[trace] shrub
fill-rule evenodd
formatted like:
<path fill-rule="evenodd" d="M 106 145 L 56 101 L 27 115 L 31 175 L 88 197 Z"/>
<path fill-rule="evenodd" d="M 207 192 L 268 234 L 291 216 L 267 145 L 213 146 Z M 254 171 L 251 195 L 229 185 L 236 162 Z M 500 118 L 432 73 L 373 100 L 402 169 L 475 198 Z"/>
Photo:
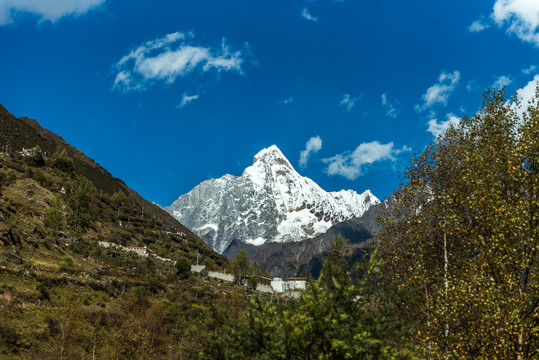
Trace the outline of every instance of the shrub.
<path fill-rule="evenodd" d="M 73 270 L 74 262 L 73 258 L 69 257 L 64 257 L 60 263 L 60 270 L 65 272 L 69 272 Z"/>
<path fill-rule="evenodd" d="M 68 222 L 70 228 L 74 233 L 78 233 L 85 229 L 89 226 L 91 218 L 90 212 L 90 200 L 91 202 L 90 194 L 94 194 L 97 191 L 94 185 L 86 177 L 80 176 L 74 181 L 65 182 L 64 186 L 66 194 L 66 204 L 71 211 L 69 215 Z"/>
<path fill-rule="evenodd" d="M 46 285 L 42 283 L 40 283 L 36 286 L 36 290 L 38 290 L 40 294 L 40 299 L 49 301 L 50 299 L 50 295 L 49 293 Z"/>
<path fill-rule="evenodd" d="M 21 339 L 21 335 L 17 330 L 11 319 L 7 316 L 3 316 L 0 320 L 0 342 L 7 346 L 11 348 L 13 352 L 17 352 L 17 348 Z"/>
<path fill-rule="evenodd" d="M 3 178 L 3 184 L 4 186 L 8 186 L 14 183 L 17 179 L 17 171 L 14 170 L 10 168 L 6 170 L 5 175 Z"/>
<path fill-rule="evenodd" d="M 53 160 L 52 162 L 53 166 L 64 172 L 73 172 L 75 169 L 75 165 L 73 159 L 66 153 L 65 149 L 63 149 L 57 148 L 56 152 L 53 155 Z"/>
<path fill-rule="evenodd" d="M 111 196 L 111 200 L 118 204 L 122 204 L 128 200 L 127 196 L 121 191 L 117 191 Z"/>
<path fill-rule="evenodd" d="M 188 277 L 189 273 L 191 269 L 191 265 L 188 259 L 184 257 L 180 257 L 176 262 L 175 267 L 179 276 L 182 278 Z"/>
<path fill-rule="evenodd" d="M 45 224 L 49 227 L 56 232 L 63 230 L 64 226 L 64 222 L 63 205 L 60 197 L 58 195 L 53 198 L 51 203 L 51 207 L 46 211 L 45 216 Z"/>
<path fill-rule="evenodd" d="M 205 257 L 202 263 L 206 266 L 206 269 L 210 271 L 214 271 L 218 270 L 218 267 L 214 260 L 208 257 Z"/>

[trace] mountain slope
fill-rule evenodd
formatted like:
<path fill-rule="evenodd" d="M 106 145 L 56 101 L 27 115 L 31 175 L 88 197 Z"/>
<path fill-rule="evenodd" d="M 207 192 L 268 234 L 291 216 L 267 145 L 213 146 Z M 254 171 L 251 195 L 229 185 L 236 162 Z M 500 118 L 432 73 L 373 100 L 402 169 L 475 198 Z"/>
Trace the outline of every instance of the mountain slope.
<path fill-rule="evenodd" d="M 59 148 L 64 149 L 70 157 L 74 160 L 75 172 L 88 178 L 95 186 L 99 190 L 111 195 L 118 191 L 122 191 L 128 194 L 132 194 L 136 201 L 145 212 L 153 214 L 163 225 L 172 230 L 191 234 L 191 236 L 197 236 L 180 223 L 169 214 L 158 206 L 146 200 L 133 190 L 128 187 L 123 181 L 113 176 L 105 169 L 79 150 L 67 143 L 63 138 L 44 128 L 35 120 L 24 117 L 18 118 L 11 114 L 5 107 L 0 104 L 0 146 L 7 146 L 11 153 L 20 151 L 24 148 L 28 149 L 38 145 L 48 154 L 51 155 Z"/>
<path fill-rule="evenodd" d="M 48 206 L 55 194 L 59 192 L 66 182 L 74 183 L 81 175 L 91 181 L 100 196 L 92 195 L 92 205 L 96 205 L 101 208 L 111 207 L 118 207 L 115 214 L 110 214 L 108 210 L 100 210 L 100 214 L 107 213 L 108 217 L 103 219 L 97 218 L 91 219 L 93 229 L 89 229 L 98 233 L 106 228 L 111 237 L 120 239 L 119 233 L 123 233 L 124 243 L 129 237 L 134 245 L 145 246 L 144 239 L 150 239 L 144 235 L 137 236 L 125 234 L 125 226 L 118 229 L 118 223 L 127 223 L 134 227 L 138 226 L 142 233 L 145 228 L 151 227 L 153 230 L 166 231 L 173 233 L 183 233 L 186 238 L 207 254 L 219 263 L 223 263 L 224 259 L 209 249 L 199 237 L 165 211 L 158 206 L 144 199 L 122 181 L 112 176 L 109 172 L 80 151 L 69 144 L 61 137 L 40 126 L 38 122 L 25 117 L 17 118 L 0 104 L 0 149 L 4 151 L 8 149 L 9 155 L 3 154 L 3 158 L 6 164 L 3 168 L 11 171 L 10 176 L 16 179 L 21 177 L 29 177 L 35 180 L 33 186 L 42 186 L 49 195 L 42 200 Z M 28 162 L 28 158 L 20 155 L 22 148 L 30 149 L 38 145 L 47 155 L 43 164 L 36 166 Z M 63 149 L 73 161 L 73 169 L 66 171 L 61 171 L 53 166 L 53 155 L 58 149 Z M 113 200 L 113 194 L 121 194 L 124 200 Z M 6 230 L 5 223 L 0 223 L 0 230 Z M 106 225 L 113 219 L 114 224 Z M 43 208 L 40 215 L 44 216 Z M 105 237 L 109 235 L 100 234 Z"/>
<path fill-rule="evenodd" d="M 367 190 L 362 195 L 352 191 L 326 192 L 310 179 L 299 175 L 279 149 L 274 145 L 259 152 L 254 158 L 252 166 L 246 168 L 240 177 L 226 175 L 221 178 L 204 181 L 188 193 L 183 195 L 170 206 L 165 209 L 181 222 L 187 225 L 215 250 L 222 253 L 234 239 L 257 246 L 270 242 L 282 243 L 309 239 L 325 232 L 334 224 L 362 215 L 370 206 L 380 201 Z"/>
<path fill-rule="evenodd" d="M 230 259 L 234 259 L 238 252 L 243 249 L 251 260 L 256 260 L 262 270 L 270 273 L 274 276 L 284 277 L 293 276 L 301 269 L 316 277 L 319 273 L 321 264 L 335 237 L 341 237 L 350 241 L 351 245 L 356 248 L 368 248 L 374 246 L 371 240 L 375 237 L 381 227 L 376 218 L 384 211 L 392 211 L 395 200 L 393 195 L 387 199 L 370 207 L 362 216 L 338 223 L 329 228 L 326 232 L 315 237 L 298 242 L 278 243 L 272 242 L 257 246 L 246 244 L 238 240 L 233 240 L 222 254 Z"/>
<path fill-rule="evenodd" d="M 0 106 L 0 227 L 0 359 L 123 359 L 130 358 L 151 359 L 200 359 L 205 348 L 198 345 L 209 343 L 224 325 L 215 319 L 233 319 L 244 318 L 250 293 L 242 288 L 184 272 L 167 259 L 193 264 L 199 259 L 208 269 L 221 270 L 229 265 L 227 259 L 212 250 L 167 213 L 151 211 L 135 192 L 60 138 L 26 119 L 18 119 Z M 20 154 L 21 147 L 34 148 L 29 155 Z M 57 146 L 70 152 L 59 152 L 51 156 Z M 150 253 L 128 251 L 145 247 Z M 37 148 L 36 144 L 48 153 L 45 157 Z M 8 154 L 5 150 L 6 143 L 12 147 Z M 184 234 L 176 234 L 175 228 Z"/>

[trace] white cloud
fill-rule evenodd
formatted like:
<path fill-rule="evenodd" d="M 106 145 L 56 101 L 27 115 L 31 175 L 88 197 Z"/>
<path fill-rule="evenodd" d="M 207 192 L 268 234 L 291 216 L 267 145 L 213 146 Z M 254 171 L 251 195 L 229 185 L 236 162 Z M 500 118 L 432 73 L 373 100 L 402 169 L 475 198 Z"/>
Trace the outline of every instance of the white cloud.
<path fill-rule="evenodd" d="M 477 80 L 473 79 L 475 80 L 468 81 L 466 85 L 466 88 L 468 92 L 473 92 L 479 89 L 479 85 L 477 81 Z"/>
<path fill-rule="evenodd" d="M 304 9 L 303 7 L 301 14 L 303 18 L 309 21 L 318 22 L 318 17 L 315 17 L 311 15 L 307 7 L 305 7 Z"/>
<path fill-rule="evenodd" d="M 301 151 L 299 163 L 300 167 L 306 167 L 307 165 L 308 160 L 311 154 L 313 154 L 321 150 L 322 146 L 322 140 L 319 135 L 315 137 L 311 137 L 307 142 L 305 146 L 305 150 Z"/>
<path fill-rule="evenodd" d="M 539 74 L 536 74 L 532 80 L 527 83 L 524 87 L 517 90 L 517 96 L 519 100 L 519 106 L 514 102 L 509 104 L 521 120 L 523 120 L 529 106 L 537 106 L 535 98 L 536 94 L 536 90 L 539 85 Z M 439 122 L 435 117 L 435 113 L 430 112 L 428 116 L 432 118 L 428 122 L 428 127 L 427 131 L 432 133 L 436 137 L 443 133 L 452 125 L 456 126 L 460 122 L 460 118 L 450 113 L 447 116 L 447 120 Z M 506 79 L 502 79 L 499 85 L 507 81 Z"/>
<path fill-rule="evenodd" d="M 416 105 L 416 109 L 420 111 L 424 110 L 438 103 L 445 105 L 447 105 L 447 102 L 450 96 L 453 92 L 458 84 L 460 79 L 460 72 L 456 71 L 449 73 L 442 71 L 438 79 L 438 83 L 435 84 L 427 89 L 426 93 L 422 96 L 423 104 L 421 105 Z"/>
<path fill-rule="evenodd" d="M 382 106 L 383 105 L 386 109 L 386 115 L 393 118 L 396 118 L 398 114 L 398 110 L 390 103 L 386 94 L 387 93 L 385 93 L 381 95 Z"/>
<path fill-rule="evenodd" d="M 387 98 L 386 92 L 385 94 L 384 92 L 381 96 L 382 105 L 384 105 L 384 106 L 388 103 Z"/>
<path fill-rule="evenodd" d="M 535 73 L 536 73 L 537 68 L 536 65 L 531 65 L 527 68 L 522 69 L 522 73 L 527 74 L 525 75 L 529 75 Z"/>
<path fill-rule="evenodd" d="M 386 144 L 382 144 L 377 141 L 366 143 L 362 143 L 352 152 L 348 151 L 323 160 L 325 162 L 329 164 L 326 171 L 329 176 L 340 175 L 350 180 L 354 180 L 365 173 L 365 167 L 379 161 L 389 161 L 394 162 L 397 160 L 396 156 L 403 152 L 412 150 L 406 146 L 401 149 L 394 149 L 394 143 L 392 142 Z"/>
<path fill-rule="evenodd" d="M 339 103 L 339 105 L 344 107 L 347 110 L 345 111 L 350 111 L 354 106 L 356 102 L 360 99 L 361 99 L 362 95 L 361 95 L 357 97 L 352 97 L 348 94 L 344 94 L 342 99 Z"/>
<path fill-rule="evenodd" d="M 178 78 L 191 74 L 196 70 L 202 73 L 213 71 L 217 72 L 228 71 L 243 73 L 241 67 L 243 60 L 241 51 L 233 51 L 222 39 L 220 47 L 214 48 L 193 45 L 188 42 L 194 37 L 192 33 L 175 32 L 158 39 L 145 42 L 119 60 L 116 65 L 117 73 L 114 83 L 114 88 L 126 92 L 136 90 L 143 90 L 153 83 L 160 82 L 171 84 Z"/>
<path fill-rule="evenodd" d="M 284 100 L 280 101 L 280 104 L 286 105 L 292 102 L 294 99 L 295 98 L 291 97 L 289 98 L 288 98 Z"/>
<path fill-rule="evenodd" d="M 180 108 L 182 108 L 193 101 L 198 99 L 199 97 L 199 95 L 198 94 L 192 95 L 190 96 L 184 93 L 181 101 L 179 105 Z"/>
<path fill-rule="evenodd" d="M 14 22 L 17 13 L 29 13 L 37 15 L 41 21 L 49 21 L 53 23 L 65 16 L 74 15 L 74 16 L 81 15 L 92 9 L 97 7 L 105 2 L 105 0 L 0 0 L 0 26 Z"/>
<path fill-rule="evenodd" d="M 491 16 L 499 26 L 507 25 L 506 32 L 517 36 L 523 41 L 532 43 L 539 47 L 539 1 L 535 0 L 497 0 L 494 6 Z"/>
<path fill-rule="evenodd" d="M 460 118 L 459 118 L 454 115 L 450 113 L 448 114 L 447 115 L 447 120 L 439 122 L 436 118 L 431 119 L 428 123 L 428 127 L 427 131 L 431 133 L 434 137 L 437 137 L 443 133 L 448 129 L 450 125 L 456 126 L 460 122 Z"/>
<path fill-rule="evenodd" d="M 508 76 L 502 75 L 503 76 L 499 76 L 493 84 L 492 87 L 497 88 L 495 89 L 500 90 L 503 88 L 501 87 L 507 86 L 513 82 Z"/>
<path fill-rule="evenodd" d="M 517 90 L 518 96 L 522 101 L 526 102 L 529 100 L 533 99 L 535 96 L 537 86 L 539 86 L 539 74 L 538 74 L 534 76 L 534 77 L 524 88 L 520 89 Z"/>
<path fill-rule="evenodd" d="M 523 119 L 524 114 L 527 110 L 530 105 L 530 103 L 536 106 L 535 101 L 536 90 L 539 85 L 539 74 L 536 74 L 532 80 L 528 82 L 526 86 L 522 88 L 517 90 L 517 96 L 520 102 L 520 106 L 514 108 L 521 119 Z M 512 105 L 515 106 L 515 104 Z"/>
<path fill-rule="evenodd" d="M 490 27 L 490 25 L 484 18 L 480 18 L 482 19 L 476 20 L 468 27 L 468 31 L 471 32 L 480 32 Z"/>

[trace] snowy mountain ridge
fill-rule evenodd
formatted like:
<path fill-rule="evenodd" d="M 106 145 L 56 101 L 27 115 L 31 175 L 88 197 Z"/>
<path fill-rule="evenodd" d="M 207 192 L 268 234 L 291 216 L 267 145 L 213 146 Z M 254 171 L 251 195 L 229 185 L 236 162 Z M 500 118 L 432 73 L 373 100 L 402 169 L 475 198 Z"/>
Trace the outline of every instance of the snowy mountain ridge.
<path fill-rule="evenodd" d="M 181 222 L 191 229 L 216 251 L 223 253 L 234 238 L 250 244 L 261 245 L 270 241 L 278 242 L 301 241 L 323 233 L 336 223 L 360 216 L 373 205 L 380 201 L 368 190 L 361 194 L 351 190 L 342 190 L 338 192 L 326 192 L 311 179 L 299 175 L 277 146 L 273 145 L 255 155 L 252 166 L 247 167 L 241 176 L 225 175 L 221 178 L 204 181 L 188 193 L 183 195 L 170 206 L 165 209 Z"/>

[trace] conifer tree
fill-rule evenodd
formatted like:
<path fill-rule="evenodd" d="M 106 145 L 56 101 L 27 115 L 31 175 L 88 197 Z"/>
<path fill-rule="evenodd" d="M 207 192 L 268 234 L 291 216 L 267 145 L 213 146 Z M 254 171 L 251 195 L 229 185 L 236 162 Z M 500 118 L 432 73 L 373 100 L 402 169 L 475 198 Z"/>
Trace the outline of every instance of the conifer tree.
<path fill-rule="evenodd" d="M 408 337 L 410 328 L 405 322 L 395 321 L 393 315 L 403 302 L 392 289 L 384 285 L 380 280 L 381 263 L 376 254 L 364 257 L 362 262 L 354 262 L 349 249 L 342 238 L 336 238 L 323 265 L 320 280 L 310 280 L 306 290 L 301 293 L 296 301 L 278 298 L 266 299 L 256 297 L 252 299 L 247 324 L 235 324 L 225 338 L 215 338 L 207 352 L 208 358 L 217 359 L 386 359 L 415 359 L 413 353 L 406 348 L 405 342 Z"/>

